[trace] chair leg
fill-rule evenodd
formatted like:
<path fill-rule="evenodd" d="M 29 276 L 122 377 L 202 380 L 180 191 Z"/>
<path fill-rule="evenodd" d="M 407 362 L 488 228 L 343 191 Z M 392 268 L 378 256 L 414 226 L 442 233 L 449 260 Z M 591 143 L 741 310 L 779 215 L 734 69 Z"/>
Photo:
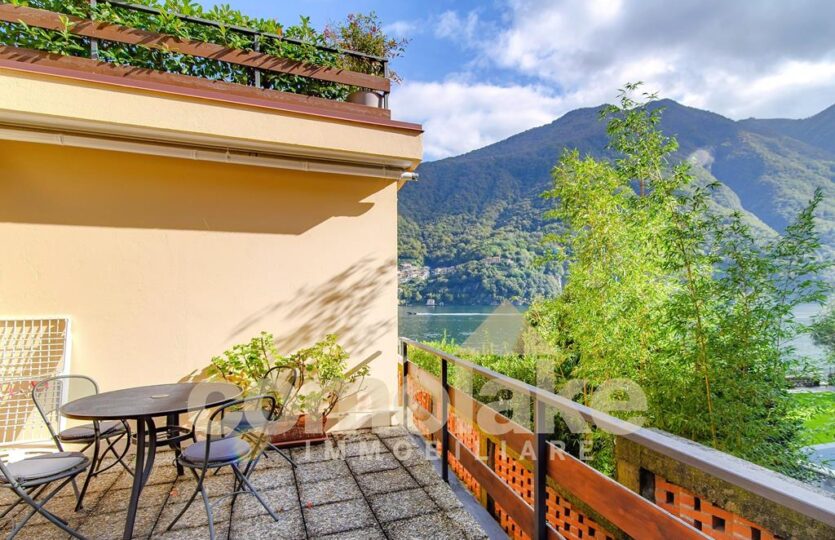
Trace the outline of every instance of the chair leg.
<path fill-rule="evenodd" d="M 107 448 L 103 453 L 102 460 L 104 459 L 104 454 L 112 453 L 116 461 L 105 469 L 97 472 L 103 472 L 113 467 L 118 463 L 124 468 L 126 472 L 132 476 L 134 475 L 134 470 L 123 460 L 130 448 L 132 439 L 132 435 L 129 424 L 125 421 L 121 421 L 126 431 L 109 444 Z M 125 440 L 125 446 L 121 453 L 117 453 L 116 444 L 123 439 Z"/>
<path fill-rule="evenodd" d="M 177 515 L 174 519 L 168 526 L 165 531 L 170 531 L 173 527 L 185 513 L 194 501 L 197 495 L 201 492 L 202 488 L 202 480 L 197 477 L 196 473 L 192 470 L 195 475 L 195 477 L 198 481 L 198 485 L 184 507 Z"/>
<path fill-rule="evenodd" d="M 255 457 L 248 461 L 242 472 L 245 476 L 250 477 L 261 457 L 265 454 L 262 452 Z"/>
<path fill-rule="evenodd" d="M 267 511 L 273 519 L 274 521 L 278 521 L 278 517 L 262 497 L 256 488 L 254 488 L 247 477 L 243 474 L 237 466 L 233 464 L 232 467 L 234 472 L 238 477 L 242 486 L 246 486 L 248 492 L 255 496 L 260 503 Z"/>
<path fill-rule="evenodd" d="M 208 519 L 208 523 L 210 535 L 210 540 L 214 540 L 215 536 L 213 520 L 213 514 L 207 492 L 201 481 L 200 490 L 204 503 Z"/>
<path fill-rule="evenodd" d="M 87 474 L 81 491 L 77 498 L 76 512 L 80 511 L 83 507 L 83 500 L 88 488 L 92 477 L 96 475 L 95 467 L 98 459 L 100 448 L 100 438 L 96 437 L 95 441 L 86 447 L 85 450 L 92 445 L 93 447 L 93 454 Z M 98 427 L 95 432 L 98 436 Z"/>
<path fill-rule="evenodd" d="M 273 449 L 276 452 L 284 459 L 294 468 L 298 467 L 297 466 L 290 456 L 286 454 L 279 448 L 275 446 L 271 443 L 267 443 L 269 448 Z"/>
<path fill-rule="evenodd" d="M 25 502 L 20 498 L 19 498 L 1 513 L 0 514 L 0 519 L 4 518 L 8 515 L 22 503 Z M 36 500 L 45 489 L 49 485 L 47 484 L 41 486 L 28 491 L 25 491 L 30 498 Z"/>
<path fill-rule="evenodd" d="M 76 477 L 71 477 L 64 481 L 54 490 L 41 501 L 37 501 L 30 496 L 30 494 L 22 490 L 15 489 L 16 493 L 21 500 L 33 508 L 31 512 L 15 526 L 6 540 L 12 540 L 20 531 L 35 513 L 39 513 L 54 525 L 58 527 L 71 536 L 80 540 L 86 540 L 86 538 L 68 526 L 67 522 L 45 509 L 44 506 L 72 480 Z M 39 493 L 43 491 L 42 489 L 36 491 Z"/>
<path fill-rule="evenodd" d="M 178 476 L 182 476 L 184 473 L 184 469 L 179 460 L 182 453 L 181 443 L 178 439 L 176 442 L 169 444 L 175 453 L 176 465 Z M 179 422 L 179 415 L 175 414 L 169 414 L 166 419 L 166 426 L 168 429 L 168 433 L 169 437 L 174 437 L 178 435 L 174 427 L 178 426 Z"/>
<path fill-rule="evenodd" d="M 134 474 L 132 470 L 123 460 L 124 456 L 126 455 L 130 445 L 130 438 L 123 433 L 114 439 L 107 439 L 108 445 L 99 459 L 95 474 L 96 475 L 100 474 L 119 464 L 132 476 Z M 104 468 L 100 468 L 104 460 L 108 453 L 112 454 L 116 461 Z M 116 449 L 116 445 L 123 439 L 126 440 L 125 448 L 120 455 Z"/>
<path fill-rule="evenodd" d="M 6 517 L 9 513 L 20 505 L 23 501 L 20 498 L 2 512 L 1 514 L 0 512 L 0 519 L 2 519 Z"/>
<path fill-rule="evenodd" d="M 254 458 L 250 459 L 242 471 L 245 476 L 250 477 L 257 465 L 263 457 L 267 457 L 269 459 L 267 452 L 267 448 L 263 448 Z M 277 452 L 279 450 L 272 445 L 273 444 L 267 443 L 267 447 L 275 448 Z M 289 462 L 292 464 L 292 461 Z M 283 454 L 281 454 L 284 458 Z"/>
<path fill-rule="evenodd" d="M 260 460 L 263 457 L 270 459 L 266 448 L 254 458 L 248 462 L 242 473 L 250 478 Z M 269 443 L 267 443 L 267 447 L 272 449 L 291 465 L 294 470 L 297 466 L 295 462 L 280 449 Z"/>
<path fill-rule="evenodd" d="M 41 511 L 33 505 L 28 512 L 18 524 L 15 528 L 10 536 L 10 538 L 19 533 L 20 529 L 22 529 L 25 525 L 35 514 Z M 68 525 L 67 521 L 59 517 L 52 514 L 55 518 L 63 524 Z M 41 508 L 45 505 L 47 501 L 43 501 L 39 502 L 35 501 Z M 44 509 L 41 513 L 46 512 L 50 512 Z"/>
<path fill-rule="evenodd" d="M 125 447 L 123 453 L 119 456 L 119 461 L 126 470 L 133 476 L 134 472 L 129 465 L 124 462 L 124 458 L 129 451 L 131 445 L 132 439 L 132 435 L 131 431 L 130 426 L 126 421 L 122 421 L 126 431 L 126 442 Z"/>
<path fill-rule="evenodd" d="M 71 481 L 75 497 L 80 505 L 81 497 L 76 478 L 77 477 L 73 477 Z M 93 443 L 89 443 L 81 449 L 80 452 L 84 453 L 91 447 Z M 92 463 L 88 471 L 88 475 L 95 475 Z M 62 448 L 59 444 L 59 450 Z"/>
<path fill-rule="evenodd" d="M 233 486 L 231 503 L 230 508 L 230 512 L 234 514 L 234 507 L 237 497 L 239 493 L 239 481 L 236 475 L 234 474 L 230 476 L 232 476 L 233 480 Z"/>
<path fill-rule="evenodd" d="M 114 445 L 120 440 L 122 436 L 120 436 L 114 439 L 107 438 L 105 439 L 107 446 L 98 458 L 98 462 L 94 464 L 95 466 L 95 474 L 98 475 L 110 469 L 115 463 L 102 468 L 103 462 L 109 452 L 113 451 Z"/>
<path fill-rule="evenodd" d="M 40 507 L 37 511 L 53 524 L 58 527 L 71 536 L 79 540 L 87 540 L 85 537 L 73 529 L 65 522 L 50 512 Z"/>
<path fill-rule="evenodd" d="M 80 501 L 80 493 L 77 482 L 75 478 L 73 478 L 71 483 L 72 485 L 74 494 L 77 501 L 77 502 Z"/>
<path fill-rule="evenodd" d="M 125 446 L 121 454 L 117 454 L 116 449 L 112 448 L 111 450 L 118 463 L 124 468 L 126 472 L 132 476 L 134 475 L 134 472 L 126 462 L 125 464 L 124 458 L 127 454 L 130 448 L 131 440 L 130 432 L 128 431 L 124 436 L 125 442 Z"/>

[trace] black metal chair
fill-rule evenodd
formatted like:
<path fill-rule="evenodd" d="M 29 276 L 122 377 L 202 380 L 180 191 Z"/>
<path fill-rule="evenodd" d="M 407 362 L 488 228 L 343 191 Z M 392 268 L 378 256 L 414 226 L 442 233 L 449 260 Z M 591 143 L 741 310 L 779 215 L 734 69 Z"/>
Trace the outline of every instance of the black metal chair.
<path fill-rule="evenodd" d="M 83 499 L 92 478 L 120 464 L 132 475 L 134 471 L 125 463 L 124 458 L 130 447 L 130 428 L 126 421 L 111 421 L 95 422 L 60 430 L 60 407 L 66 402 L 99 393 L 98 385 L 92 378 L 81 375 L 66 375 L 54 377 L 40 381 L 32 388 L 32 398 L 50 433 L 59 451 L 64 452 L 64 444 L 83 445 L 82 453 L 93 447 L 92 465 L 80 492 L 75 481 L 72 482 L 77 498 L 77 511 L 83 507 Z M 104 459 L 109 452 L 115 457 L 114 462 L 104 467 Z M 125 446 L 121 453 L 117 452 L 116 445 L 121 439 L 125 439 Z M 100 443 L 103 439 L 107 444 L 104 451 L 100 453 Z"/>
<path fill-rule="evenodd" d="M 241 413 L 243 419 L 253 425 L 260 424 L 259 416 L 268 419 L 273 419 L 276 408 L 276 399 L 268 394 L 234 401 L 212 411 L 205 426 L 201 425 L 200 417 L 207 411 L 202 411 L 195 417 L 192 432 L 194 443 L 183 450 L 177 461 L 184 467 L 190 470 L 198 482 L 194 492 L 187 503 L 165 530 L 169 532 L 193 503 L 199 493 L 202 497 L 208 518 L 210 538 L 214 540 L 214 528 L 212 506 L 204 485 L 205 479 L 209 471 L 214 471 L 227 466 L 231 467 L 234 474 L 234 487 L 232 492 L 215 500 L 221 500 L 227 496 L 231 496 L 233 505 L 238 494 L 249 494 L 254 496 L 274 520 L 278 520 L 277 516 L 251 483 L 248 476 L 239 465 L 248 460 L 245 470 L 250 471 L 249 464 L 256 460 L 263 452 L 267 433 L 254 427 L 242 435 L 223 420 L 231 412 Z"/>
<path fill-rule="evenodd" d="M 12 540 L 37 512 L 53 524 L 73 537 L 84 540 L 83 536 L 69 526 L 67 522 L 44 508 L 49 501 L 79 474 L 89 467 L 91 461 L 81 452 L 59 452 L 59 453 L 39 455 L 8 464 L 0 459 L 0 471 L 3 476 L 0 480 L 0 487 L 12 490 L 19 498 L 0 515 L 2 519 L 23 502 L 32 508 L 12 530 L 7 539 Z M 55 482 L 59 482 L 56 488 L 47 493 L 47 488 Z"/>
<path fill-rule="evenodd" d="M 295 368 L 288 366 L 275 366 L 268 371 L 259 383 L 258 394 L 271 396 L 275 399 L 276 405 L 274 412 L 271 416 L 256 414 L 245 414 L 241 411 L 226 411 L 223 415 L 222 420 L 223 424 L 239 434 L 244 434 L 253 430 L 268 431 L 270 424 L 281 418 L 288 403 L 299 376 L 298 372 Z M 272 444 L 267 436 L 265 439 L 265 446 L 278 454 L 294 467 L 296 466 L 292 459 L 279 448 Z M 257 456 L 249 465 L 246 472 L 248 476 L 261 457 Z"/>

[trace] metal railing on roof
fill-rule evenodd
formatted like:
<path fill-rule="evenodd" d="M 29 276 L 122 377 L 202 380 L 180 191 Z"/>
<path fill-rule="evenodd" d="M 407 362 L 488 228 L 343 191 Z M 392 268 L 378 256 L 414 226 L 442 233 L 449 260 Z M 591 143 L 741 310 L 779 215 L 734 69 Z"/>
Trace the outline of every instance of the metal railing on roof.
<path fill-rule="evenodd" d="M 299 45 L 312 45 L 318 49 L 354 57 L 377 61 L 384 65 L 388 62 L 386 58 L 351 50 L 321 45 L 315 45 L 300 39 L 292 38 L 247 27 L 226 24 L 208 19 L 171 12 L 164 12 L 153 7 L 114 0 L 102 0 L 101 2 L 125 9 L 157 15 L 168 15 L 173 16 L 183 21 L 208 26 L 230 30 L 249 35 L 262 37 Z M 91 0 L 94 4 L 96 0 Z"/>
<path fill-rule="evenodd" d="M 359 52 L 321 45 L 252 28 L 224 24 L 203 18 L 176 13 L 164 12 L 155 8 L 120 1 L 100 2 L 89 0 L 92 6 L 103 3 L 122 9 L 157 15 L 172 16 L 185 22 L 229 30 L 251 37 L 253 45 L 251 49 L 240 49 L 212 42 L 184 39 L 174 36 L 102 21 L 81 18 L 44 10 L 0 2 L 0 21 L 16 24 L 24 23 L 29 26 L 59 32 L 67 31 L 72 34 L 89 40 L 91 58 L 98 60 L 100 43 L 110 42 L 126 45 L 131 45 L 210 60 L 250 69 L 254 75 L 250 80 L 255 88 L 264 88 L 262 75 L 266 73 L 296 76 L 335 84 L 350 88 L 365 88 L 380 95 L 380 107 L 387 110 L 390 87 L 388 59 Z M 342 55 L 379 64 L 382 75 L 372 74 L 336 67 L 325 66 L 273 55 L 259 51 L 266 39 L 313 48 L 324 52 Z M 361 109 L 375 108 L 352 105 Z"/>

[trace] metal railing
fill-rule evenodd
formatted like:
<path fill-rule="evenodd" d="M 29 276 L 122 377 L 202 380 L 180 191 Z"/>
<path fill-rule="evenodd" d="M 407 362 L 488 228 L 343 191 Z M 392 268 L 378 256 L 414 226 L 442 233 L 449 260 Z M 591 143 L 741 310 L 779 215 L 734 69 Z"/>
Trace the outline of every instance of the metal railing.
<path fill-rule="evenodd" d="M 252 49 L 236 49 L 217 43 L 180 39 L 174 36 L 87 19 L 83 19 L 43 10 L 14 5 L 0 1 L 0 20 L 13 23 L 23 22 L 30 26 L 59 31 L 64 29 L 61 17 L 65 17 L 71 24 L 70 33 L 89 39 L 89 51 L 91 59 L 99 59 L 101 42 L 108 42 L 136 45 L 247 67 L 253 70 L 252 87 L 265 88 L 262 75 L 268 72 L 293 75 L 355 87 L 366 88 L 381 96 L 381 107 L 387 110 L 390 91 L 389 62 L 387 58 L 335 47 L 310 43 L 306 41 L 247 27 L 226 24 L 208 19 L 160 10 L 152 7 L 113 0 L 88 0 L 92 8 L 104 3 L 116 8 L 159 16 L 164 15 L 192 24 L 222 29 L 245 36 L 252 41 Z M 353 58 L 379 65 L 379 75 L 357 72 L 346 69 L 317 65 L 262 53 L 260 49 L 267 40 L 314 48 L 320 51 Z M 143 33 L 142 38 L 134 35 L 136 31 Z"/>
<path fill-rule="evenodd" d="M 113 6 L 133 11 L 142 12 L 155 15 L 168 15 L 173 16 L 182 21 L 207 26 L 229 30 L 254 37 L 267 38 L 305 46 L 312 45 L 305 41 L 277 34 L 260 31 L 252 28 L 233 25 L 229 25 L 208 19 L 186 15 L 174 12 L 164 12 L 153 7 L 113 0 L 101 0 L 101 3 L 106 3 Z M 377 61 L 383 66 L 388 62 L 387 58 L 341 48 L 319 45 L 314 45 L 317 49 L 369 60 Z M 90 0 L 90 4 L 95 7 L 97 0 Z"/>
<path fill-rule="evenodd" d="M 835 527 L 835 500 L 789 479 L 733 457 L 655 430 L 642 428 L 548 391 L 509 377 L 407 338 L 401 338 L 403 420 L 405 425 L 414 406 L 409 399 L 410 380 L 417 374 L 425 381 L 436 378 L 411 361 L 409 355 L 410 348 L 426 352 L 440 361 L 441 414 L 437 421 L 440 427 L 442 477 L 448 481 L 450 449 L 460 450 L 463 444 L 450 433 L 450 396 L 461 402 L 471 399 L 462 395 L 462 391 L 449 385 L 449 363 L 532 399 L 534 433 L 521 426 L 515 427 L 530 434 L 533 443 L 533 517 L 532 538 L 539 540 L 550 537 L 562 537 L 547 522 L 547 487 L 549 479 L 559 484 L 562 478 L 553 478 L 559 467 L 554 465 L 554 458 L 569 459 L 569 466 L 562 466 L 569 474 L 583 478 L 575 487 L 587 481 L 591 487 L 607 491 L 602 499 L 597 495 L 586 501 L 594 511 L 627 534 L 643 538 L 707 538 L 704 534 L 640 496 L 570 456 L 549 442 L 546 427 L 547 407 L 551 407 L 564 414 L 578 416 L 600 428 L 679 463 L 684 464 L 830 527 Z M 628 512 L 612 511 L 611 507 L 620 504 L 629 505 Z M 505 487 L 488 478 L 488 485 Z M 492 412 L 508 422 L 513 421 L 497 412 Z M 486 407 L 473 401 L 472 405 L 478 408 Z M 594 503 L 606 501 L 604 505 Z"/>

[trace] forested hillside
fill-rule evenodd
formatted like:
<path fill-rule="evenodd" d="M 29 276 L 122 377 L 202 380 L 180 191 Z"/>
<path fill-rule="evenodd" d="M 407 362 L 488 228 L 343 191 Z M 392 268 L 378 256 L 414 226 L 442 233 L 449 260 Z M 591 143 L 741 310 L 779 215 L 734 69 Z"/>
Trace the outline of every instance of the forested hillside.
<path fill-rule="evenodd" d="M 565 147 L 596 156 L 607 157 L 605 124 L 599 120 L 599 108 L 574 110 L 552 123 L 467 154 L 421 165 L 419 181 L 408 184 L 400 193 L 400 224 L 401 301 L 422 304 L 428 300 L 456 304 L 484 304 L 508 300 L 524 304 L 536 297 L 556 294 L 562 282 L 558 265 L 536 263 L 543 252 L 542 235 L 558 226 L 541 218 L 549 204 L 538 196 L 551 186 L 550 170 Z M 826 193 L 818 222 L 825 241 L 824 257 L 835 257 L 835 106 L 806 120 L 746 120 L 737 122 L 706 111 L 664 100 L 653 105 L 664 107 L 662 126 L 665 133 L 677 136 L 680 146 L 678 159 L 690 159 L 701 182 L 717 180 L 723 184 L 714 195 L 715 205 L 724 211 L 741 210 L 764 236 L 776 234 L 809 200 L 818 186 Z"/>

